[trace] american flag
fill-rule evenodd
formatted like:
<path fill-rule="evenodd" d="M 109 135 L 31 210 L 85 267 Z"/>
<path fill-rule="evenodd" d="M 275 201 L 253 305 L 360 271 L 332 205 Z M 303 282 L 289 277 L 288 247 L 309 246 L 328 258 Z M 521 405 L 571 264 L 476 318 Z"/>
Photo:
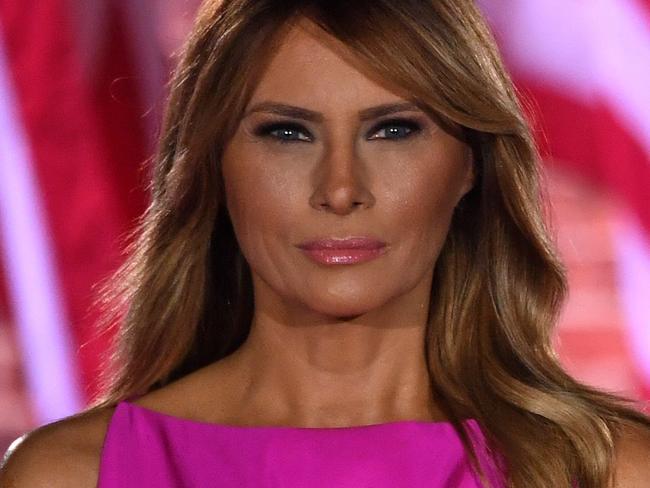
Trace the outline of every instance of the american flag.
<path fill-rule="evenodd" d="M 33 418 L 39 424 L 78 411 L 96 391 L 96 375 L 108 338 L 94 338 L 93 325 L 97 318 L 91 308 L 94 284 L 107 276 L 122 259 L 120 240 L 146 205 L 146 171 L 141 169 L 150 152 L 154 126 L 153 115 L 156 111 L 165 76 L 164 59 L 155 41 L 154 26 L 147 2 L 98 0 L 90 2 L 70 2 L 66 0 L 0 1 L 0 227 L 2 259 L 3 322 L 14 329 Z"/>
<path fill-rule="evenodd" d="M 566 180 L 574 180 L 574 201 L 587 206 L 559 216 L 574 226 L 559 233 L 561 248 L 569 265 L 571 294 L 560 328 L 560 349 L 574 360 L 584 359 L 583 367 L 576 367 L 567 357 L 567 367 L 591 383 L 630 395 L 650 397 L 650 0 L 487 0 L 480 2 L 484 12 L 491 22 L 508 65 L 530 109 L 549 172 L 562 177 L 562 183 L 555 185 L 559 213 L 566 202 Z"/>

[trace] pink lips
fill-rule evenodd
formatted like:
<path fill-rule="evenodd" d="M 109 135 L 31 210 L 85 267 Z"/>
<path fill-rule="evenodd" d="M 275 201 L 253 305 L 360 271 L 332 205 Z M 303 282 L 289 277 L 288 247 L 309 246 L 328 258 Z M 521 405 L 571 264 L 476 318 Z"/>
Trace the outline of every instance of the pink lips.
<path fill-rule="evenodd" d="M 386 250 L 386 243 L 375 239 L 363 237 L 353 237 L 355 238 L 337 239 L 320 239 L 302 243 L 298 247 L 304 251 L 306 255 L 318 263 L 331 265 L 338 264 L 353 264 L 368 261 L 376 258 L 383 254 Z"/>

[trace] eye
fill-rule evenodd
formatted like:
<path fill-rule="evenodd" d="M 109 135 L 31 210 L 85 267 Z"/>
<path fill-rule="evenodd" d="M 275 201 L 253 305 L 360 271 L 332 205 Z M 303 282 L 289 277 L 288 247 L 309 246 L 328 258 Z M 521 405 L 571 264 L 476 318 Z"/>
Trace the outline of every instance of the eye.
<path fill-rule="evenodd" d="M 420 124 L 414 121 L 406 119 L 391 119 L 380 123 L 371 130 L 370 133 L 375 135 L 370 136 L 369 139 L 379 139 L 398 140 L 407 138 L 420 131 L 421 127 Z"/>
<path fill-rule="evenodd" d="M 255 129 L 255 135 L 263 137 L 269 137 L 277 140 L 277 142 L 284 143 L 303 142 L 307 142 L 311 141 L 311 134 L 299 124 L 274 122 L 261 125 Z"/>

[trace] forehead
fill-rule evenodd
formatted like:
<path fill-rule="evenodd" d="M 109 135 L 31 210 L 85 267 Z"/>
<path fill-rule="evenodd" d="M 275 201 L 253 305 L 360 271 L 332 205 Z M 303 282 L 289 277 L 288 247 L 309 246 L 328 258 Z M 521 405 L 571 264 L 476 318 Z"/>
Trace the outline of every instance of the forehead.
<path fill-rule="evenodd" d="M 349 48 L 306 18 L 301 18 L 283 33 L 278 46 L 264 71 L 251 99 L 251 103 L 262 100 L 290 101 L 295 104 L 307 107 L 326 107 L 370 105 L 395 100 L 403 100 L 406 95 L 371 72 Z"/>

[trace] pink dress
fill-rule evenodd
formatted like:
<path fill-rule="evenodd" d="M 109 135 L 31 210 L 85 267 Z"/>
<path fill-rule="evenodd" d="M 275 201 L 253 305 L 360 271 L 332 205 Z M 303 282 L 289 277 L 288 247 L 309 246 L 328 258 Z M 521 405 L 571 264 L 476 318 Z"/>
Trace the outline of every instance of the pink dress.
<path fill-rule="evenodd" d="M 363 426 L 320 428 L 273 426 L 234 426 L 189 420 L 157 412 L 123 400 L 118 404 L 108 427 L 101 455 L 98 488 L 196 488 L 200 487 L 247 488 L 390 488 L 466 488 L 483 487 L 472 470 L 459 438 L 450 423 L 406 420 Z M 476 433 L 475 442 L 481 463 L 494 487 L 501 488 L 505 486 L 484 447 L 483 437 L 475 420 L 467 420 L 471 430 Z"/>

